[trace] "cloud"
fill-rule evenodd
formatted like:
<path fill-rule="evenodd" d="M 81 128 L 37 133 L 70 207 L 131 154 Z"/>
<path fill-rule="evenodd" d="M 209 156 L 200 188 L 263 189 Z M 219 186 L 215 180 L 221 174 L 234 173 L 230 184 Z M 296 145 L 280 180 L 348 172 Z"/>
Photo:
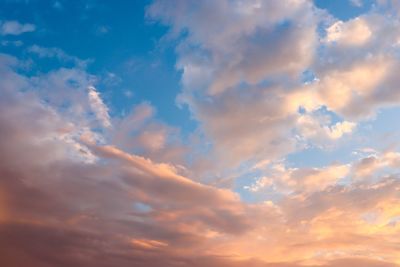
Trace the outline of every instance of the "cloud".
<path fill-rule="evenodd" d="M 386 104 L 375 98 L 375 92 L 381 91 L 379 86 L 385 82 L 397 64 L 390 56 L 379 53 L 366 56 L 367 52 L 358 54 L 356 50 L 368 49 L 377 44 L 376 33 L 383 34 L 373 21 L 380 21 L 379 16 L 371 15 L 344 22 L 333 19 L 328 25 L 325 37 L 320 36 L 316 24 L 328 22 L 322 17 L 322 12 L 306 1 L 297 1 L 288 8 L 284 0 L 277 4 L 255 2 L 251 5 L 242 5 L 240 1 L 217 3 L 207 2 L 196 4 L 197 8 L 187 3 L 178 3 L 176 9 L 170 9 L 164 1 L 156 1 L 148 10 L 149 16 L 160 20 L 171 27 L 171 34 L 178 39 L 179 45 L 176 50 L 178 58 L 177 68 L 182 70 L 182 81 L 184 88 L 177 100 L 182 104 L 186 104 L 199 124 L 204 140 L 208 144 L 205 154 L 206 159 L 198 159 L 199 169 L 235 176 L 245 175 L 246 170 L 236 170 L 242 166 L 259 166 L 259 162 L 272 162 L 311 144 L 323 148 L 337 146 L 342 138 L 351 139 L 360 120 L 371 117 L 378 108 Z M 308 83 L 301 82 L 301 74 L 309 69 L 316 77 Z M 264 9 L 273 15 L 267 18 L 259 14 Z M 215 28 L 208 26 L 210 22 L 221 27 Z M 354 56 L 347 56 L 348 50 L 354 51 Z"/>
<path fill-rule="evenodd" d="M 393 105 L 397 105 L 399 100 L 395 84 L 397 80 L 395 73 L 399 63 L 395 55 L 397 50 L 398 31 L 394 26 L 399 19 L 393 15 L 390 20 L 385 19 L 385 13 L 372 12 L 345 22 L 337 21 L 331 26 L 327 28 L 327 38 L 334 42 L 328 43 L 319 60 L 315 62 L 314 71 L 319 80 L 313 84 L 319 93 L 316 100 L 321 102 L 334 112 L 350 120 L 365 120 L 376 114 L 377 110 Z"/>
<path fill-rule="evenodd" d="M 212 95 L 217 94 L 234 87 L 242 82 L 256 84 L 266 79 L 272 75 L 295 75 L 302 72 L 304 68 L 312 59 L 312 50 L 316 42 L 313 7 L 306 1 L 282 1 L 275 3 L 255 1 L 245 4 L 239 1 L 223 1 L 216 3 L 209 1 L 200 3 L 190 2 L 179 2 L 176 9 L 171 7 L 167 1 L 156 1 L 148 10 L 149 15 L 160 19 L 171 26 L 175 33 L 188 32 L 178 50 L 179 56 L 178 67 L 183 70 L 183 80 L 185 87 L 193 89 L 204 86 L 206 91 Z M 219 27 L 211 27 L 211 25 L 219 25 Z M 263 16 L 266 12 L 270 16 Z M 226 46 L 227 42 L 231 46 Z M 202 84 L 204 80 L 207 84 Z"/>
<path fill-rule="evenodd" d="M 315 144 L 324 145 L 329 144 L 330 141 L 335 141 L 341 138 L 345 135 L 352 133 L 356 127 L 355 123 L 347 121 L 343 121 L 332 123 L 329 116 L 323 116 L 313 113 L 315 114 L 304 114 L 298 118 L 297 125 L 298 130 L 302 137 L 306 138 L 308 140 L 312 140 Z"/>
<path fill-rule="evenodd" d="M 96 34 L 99 35 L 104 35 L 110 32 L 110 27 L 103 25 L 102 26 L 98 26 L 96 29 Z"/>
<path fill-rule="evenodd" d="M 180 41 L 176 51 L 178 58 L 177 68 L 182 71 L 183 92 L 178 96 L 179 103 L 187 105 L 200 126 L 200 131 L 204 138 L 210 145 L 207 151 L 207 157 L 218 163 L 218 167 L 207 164 L 208 168 L 218 171 L 238 168 L 241 164 L 256 163 L 262 161 L 279 159 L 295 151 L 300 147 L 298 140 L 303 139 L 318 143 L 340 138 L 346 134 L 350 134 L 355 127 L 352 121 L 345 119 L 336 125 L 319 121 L 318 139 L 306 132 L 302 120 L 312 118 L 301 114 L 300 109 L 305 108 L 311 113 L 326 105 L 328 100 L 324 99 L 323 93 L 338 90 L 318 90 L 315 85 L 305 85 L 301 80 L 302 75 L 318 60 L 318 34 L 317 25 L 322 19 L 323 12 L 314 7 L 310 1 L 281 1 L 274 3 L 255 1 L 245 4 L 240 1 L 223 1 L 216 3 L 209 1 L 200 3 L 180 2 L 173 8 L 165 1 L 157 1 L 148 8 L 148 16 L 159 20 L 171 28 L 170 34 Z M 296 134 L 302 135 L 300 139 Z"/>
<path fill-rule="evenodd" d="M 256 266 L 340 266 L 347 263 L 362 266 L 395 266 L 398 261 L 396 245 L 398 194 L 399 186 L 398 179 L 393 178 L 357 183 L 346 186 L 337 184 L 339 178 L 348 174 L 350 168 L 345 165 L 335 165 L 318 169 L 276 169 L 289 176 L 282 176 L 282 188 L 288 186 L 300 194 L 288 194 L 279 201 L 253 204 L 243 202 L 238 195 L 230 190 L 202 184 L 182 174 L 180 168 L 170 163 L 158 163 L 151 159 L 124 151 L 112 144 L 100 144 L 109 140 L 97 137 L 90 116 L 88 99 L 80 98 L 67 109 L 84 111 L 82 115 L 63 109 L 57 97 L 42 101 L 48 95 L 45 87 L 37 91 L 37 86 L 44 84 L 54 85 L 52 89 L 73 93 L 69 86 L 73 86 L 80 96 L 87 96 L 86 83 L 90 83 L 90 75 L 77 70 L 58 70 L 33 78 L 17 72 L 18 59 L 2 55 L 0 69 L 3 80 L 0 89 L 0 150 L 0 189 L 0 235 L 1 261 L 9 266 L 32 265 L 43 267 L 52 265 L 63 266 L 157 266 Z M 154 109 L 147 104 L 141 104 L 128 118 L 134 127 L 144 127 L 154 114 Z M 147 209 L 137 209 L 138 204 L 145 205 Z M 389 152 L 386 159 L 396 159 Z"/>
<path fill-rule="evenodd" d="M 95 114 L 98 120 L 102 123 L 104 127 L 109 127 L 111 126 L 110 117 L 108 113 L 108 107 L 104 104 L 102 99 L 101 99 L 100 95 L 94 86 L 89 86 L 88 89 L 89 103 L 92 110 Z"/>
<path fill-rule="evenodd" d="M 166 124 L 156 118 L 157 114 L 157 110 L 149 102 L 144 102 L 137 105 L 124 117 L 114 121 L 114 126 L 119 130 L 112 133 L 112 141 L 117 147 L 133 153 L 140 153 L 140 154 L 157 160 L 179 164 L 184 164 L 187 150 L 183 144 L 181 135 L 179 129 Z"/>
<path fill-rule="evenodd" d="M 76 57 L 72 56 L 71 56 L 66 53 L 61 49 L 53 47 L 49 48 L 44 47 L 36 45 L 33 45 L 28 48 L 29 53 L 35 54 L 40 58 L 55 58 L 62 62 L 70 62 L 74 63 L 77 67 L 83 68 L 87 66 L 88 60 L 82 60 Z"/>
<path fill-rule="evenodd" d="M 341 165 L 337 164 L 321 168 L 288 168 L 281 164 L 277 164 L 273 166 L 269 176 L 264 176 L 256 180 L 255 183 L 250 186 L 244 188 L 255 192 L 269 188 L 267 187 L 272 187 L 276 190 L 283 193 L 297 194 L 298 193 L 303 194 L 318 191 L 324 191 L 327 187 L 336 185 L 340 179 L 345 178 L 349 173 L 350 166 L 346 165 Z"/>
<path fill-rule="evenodd" d="M 148 15 L 171 27 L 170 35 L 176 38 L 179 44 L 176 50 L 178 58 L 177 68 L 182 71 L 183 90 L 178 100 L 189 107 L 210 147 L 205 153 L 215 164 L 204 167 L 224 173 L 228 169 L 243 168 L 233 174 L 245 179 L 256 172 L 260 178 L 244 187 L 261 199 L 268 199 L 265 205 L 271 211 L 268 223 L 255 226 L 245 234 L 219 246 L 222 250 L 274 262 L 284 258 L 289 263 L 339 265 L 356 255 L 379 255 L 385 262 L 375 262 L 378 258 L 369 258 L 366 262 L 364 256 L 355 265 L 398 263 L 394 250 L 379 248 L 379 236 L 386 232 L 387 242 L 393 245 L 392 233 L 398 230 L 387 225 L 398 225 L 392 213 L 377 224 L 364 219 L 365 214 L 380 212 L 378 206 L 387 205 L 392 209 L 397 201 L 397 189 L 389 189 L 390 185 L 397 188 L 395 172 L 388 175 L 378 174 L 376 179 L 357 181 L 354 167 L 357 163 L 336 163 L 320 168 L 297 168 L 276 164 L 282 158 L 302 147 L 300 142 L 304 141 L 324 147 L 329 144 L 338 145 L 338 139 L 353 133 L 360 122 L 369 119 L 382 107 L 397 104 L 393 74 L 398 65 L 393 46 L 396 41 L 396 18 L 385 22 L 382 15 L 373 11 L 367 15 L 344 22 L 318 10 L 307 1 L 284 1 L 272 4 L 255 1 L 245 6 L 239 1 L 223 2 L 179 3 L 172 8 L 162 1 L 156 1 L 148 10 Z M 315 77 L 306 83 L 301 79 L 308 70 Z M 258 16 L 264 7 L 271 16 Z M 249 166 L 258 166 L 256 171 L 245 169 Z M 317 26 L 328 25 L 323 33 Z M 343 229 L 344 234 L 337 233 L 337 228 Z M 368 201 L 361 200 L 368 195 Z"/>
<path fill-rule="evenodd" d="M 234 256 L 216 257 L 207 255 L 210 250 L 216 253 L 238 253 L 257 258 L 269 251 L 264 259 L 278 260 L 289 250 L 293 251 L 288 259 L 301 259 L 311 251 L 332 249 L 330 245 L 334 241 L 350 255 L 353 239 L 333 240 L 320 241 L 313 239 L 313 235 L 320 238 L 323 227 L 331 227 L 323 216 L 334 205 L 346 210 L 361 213 L 369 211 L 377 205 L 387 205 L 396 198 L 396 182 L 355 188 L 350 191 L 330 191 L 319 194 L 313 194 L 303 200 L 287 199 L 298 203 L 284 203 L 283 208 L 269 204 L 252 206 L 241 202 L 234 193 L 200 184 L 180 175 L 172 165 L 157 163 L 139 156 L 126 153 L 112 146 L 101 146 L 91 143 L 84 143 L 102 162 L 88 164 L 62 151 L 69 151 L 71 144 L 61 139 L 43 138 L 47 136 L 56 136 L 59 132 L 57 122 L 53 112 L 32 98 L 15 92 L 9 92 L 9 98 L 3 97 L 1 124 L 1 147 L 5 156 L 1 160 L 2 188 L 7 192 L 5 198 L 7 209 L 6 222 L 1 224 L 1 247 L 7 252 L 2 260 L 12 266 L 29 262 L 42 266 L 55 262 L 61 265 L 103 266 L 138 264 L 155 265 L 160 257 L 166 265 L 175 266 L 176 259 L 185 265 L 198 261 L 237 266 L 256 264 L 260 266 L 279 266 L 256 261 L 236 260 Z M 292 178 L 307 186 L 314 184 L 322 191 L 321 181 L 330 180 L 326 175 L 332 175 L 334 180 L 333 170 L 341 167 L 334 167 L 321 171 L 311 171 L 305 174 L 306 179 L 296 174 Z M 309 239 L 309 248 L 288 245 L 287 227 L 291 230 L 290 239 L 299 242 Z M 307 218 L 313 230 L 310 234 L 293 226 Z M 145 212 L 136 212 L 133 206 L 135 202 L 146 203 L 152 208 Z M 364 245 L 374 249 L 380 255 L 385 251 L 369 242 Z M 251 240 L 263 250 L 251 248 L 251 253 L 247 248 Z M 386 264 L 360 258 L 364 264 Z M 296 263 L 281 263 L 282 266 L 296 266 Z M 10 101 L 10 97 L 20 99 L 20 103 Z M 286 224 L 284 218 L 289 218 L 294 224 Z M 268 242 L 271 238 L 280 242 L 272 244 Z M 279 246 L 279 250 L 273 250 L 271 246 Z M 35 120 L 29 119 L 28 115 L 35 116 Z M 381 244 L 390 240 L 381 241 L 373 244 Z M 354 231 L 356 226 L 352 225 L 349 230 Z M 37 246 L 32 240 L 36 240 L 41 246 Z M 83 256 L 76 251 L 86 252 Z M 386 255 L 394 254 L 389 250 Z M 21 124 L 25 116 L 27 121 Z M 368 200 L 362 200 L 368 194 Z M 296 210 L 288 209 L 297 206 Z"/>
<path fill-rule="evenodd" d="M 371 37 L 372 33 L 367 23 L 367 21 L 362 18 L 358 17 L 348 22 L 338 21 L 327 28 L 326 42 L 335 42 L 339 45 L 347 45 L 354 46 L 361 45 L 367 42 Z"/>
<path fill-rule="evenodd" d="M 357 125 L 386 105 L 398 103 L 395 48 L 397 30 L 392 19 L 384 20 L 382 15 L 374 13 L 356 20 L 339 23 L 340 35 L 334 32 L 330 42 L 320 36 L 321 13 L 310 0 L 271 1 L 208 1 L 178 2 L 156 1 L 148 10 L 149 15 L 168 24 L 178 40 L 178 68 L 182 70 L 183 90 L 179 97 L 180 103 L 187 105 L 200 126 L 192 137 L 201 141 L 184 146 L 178 129 L 160 121 L 153 106 L 146 102 L 138 104 L 124 116 L 112 116 L 96 88 L 98 79 L 81 66 L 54 69 L 44 73 L 26 73 L 19 69 L 22 63 L 17 58 L 0 55 L 0 211 L 0 260 L 8 266 L 172 266 L 276 267 L 324 266 L 397 267 L 400 262 L 398 251 L 400 181 L 398 176 L 399 154 L 396 150 L 376 151 L 350 162 L 336 162 L 320 167 L 295 167 L 281 159 L 301 148 L 301 140 L 326 145 L 352 133 Z M 246 202 L 232 189 L 219 187 L 214 178 L 230 179 L 239 168 L 244 177 L 261 177 L 246 187 L 258 201 Z M 64 57 L 58 49 L 36 48 L 32 52 L 45 57 Z M 208 162 L 200 167 L 213 174 L 211 182 L 205 183 L 196 167 L 205 157 Z M 304 83 L 302 77 L 305 71 L 311 71 L 316 78 Z M 352 36 L 360 32 L 357 40 L 344 40 L 343 36 Z M 193 158 L 194 164 L 185 162 L 184 157 Z M 366 26 L 371 33 L 364 36 Z"/>
<path fill-rule="evenodd" d="M 15 41 L 11 41 L 5 40 L 1 42 L 1 45 L 4 46 L 12 46 L 19 47 L 23 45 L 23 42 L 19 40 Z"/>
<path fill-rule="evenodd" d="M 46 266 L 46 262 L 57 262 L 61 265 L 75 264 L 91 266 L 96 263 L 72 255 L 79 249 L 95 250 L 96 244 L 100 238 L 99 232 L 90 230 L 108 225 L 112 227 L 100 235 L 115 244 L 109 259 L 122 257 L 120 253 L 124 253 L 133 259 L 136 250 L 132 245 L 132 240 L 153 240 L 151 249 L 166 247 L 153 244 L 174 244 L 164 258 L 172 257 L 173 250 L 186 249 L 190 243 L 189 250 L 206 249 L 207 238 L 202 234 L 217 231 L 241 235 L 252 224 L 245 215 L 248 211 L 233 192 L 200 184 L 178 174 L 174 166 L 167 164 L 157 164 L 148 159 L 124 152 L 112 146 L 97 146 L 97 139 L 88 139 L 87 135 L 96 135 L 90 128 L 90 122 L 83 117 L 76 117 L 74 113 L 66 112 L 56 107 L 57 102 L 42 101 L 40 91 L 34 90 L 36 81 L 16 73 L 7 65 L 17 63 L 14 58 L 3 58 L 2 71 L 3 82 L 1 87 L 0 146 L 4 153 L 0 165 L 1 187 L 5 194 L 1 199 L 1 207 L 7 207 L 7 210 L 1 209 L 1 230 L 4 234 L 1 245 L 10 252 L 8 257 L 2 256 L 2 262 L 7 261 L 11 267 L 26 261 L 34 262 L 38 266 Z M 55 256 L 42 261 L 39 251 L 30 242 L 21 250 L 15 249 L 14 245 L 20 248 L 19 242 L 24 242 L 22 236 L 29 236 L 28 240 L 34 240 L 37 235 L 56 244 L 39 250 Z M 133 204 L 141 202 L 152 208 L 147 212 L 136 213 Z M 11 245 L 8 241 L 7 236 L 17 237 L 14 229 L 26 228 L 25 234 L 17 238 Z M 88 162 L 84 159 L 92 152 L 96 160 Z M 127 237 L 114 238 L 117 232 Z M 61 86 L 52 90 L 62 90 Z M 49 234 L 41 235 L 42 230 Z M 40 81 L 46 77 L 37 77 Z M 100 158 L 103 163 L 97 163 Z M 19 253 L 25 254 L 19 258 Z M 21 92 L 23 86 L 26 90 Z"/>
<path fill-rule="evenodd" d="M 370 178 L 377 175 L 381 174 L 379 171 L 390 169 L 390 168 L 395 169 L 400 166 L 400 154 L 397 152 L 388 150 L 382 153 L 374 153 L 362 158 L 357 162 L 353 165 L 354 173 L 354 179 L 363 179 Z"/>
<path fill-rule="evenodd" d="M 16 21 L 0 21 L 0 34 L 3 35 L 18 35 L 29 32 L 32 32 L 36 30 L 36 26 L 32 24 L 26 23 L 28 24 L 21 24 L 20 22 Z"/>
<path fill-rule="evenodd" d="M 378 7 L 382 9 L 386 12 L 398 15 L 400 10 L 400 4 L 395 0 L 377 0 L 376 3 L 378 6 Z"/>
<path fill-rule="evenodd" d="M 362 7 L 364 5 L 363 0 L 350 0 L 350 2 L 353 6 L 358 7 Z"/>

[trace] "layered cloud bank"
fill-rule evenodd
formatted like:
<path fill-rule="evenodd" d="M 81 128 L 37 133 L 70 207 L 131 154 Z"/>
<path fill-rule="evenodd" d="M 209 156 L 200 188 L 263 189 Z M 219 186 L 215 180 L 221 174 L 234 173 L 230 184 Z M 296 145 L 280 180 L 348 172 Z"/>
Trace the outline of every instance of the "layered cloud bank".
<path fill-rule="evenodd" d="M 400 182 L 399 178 L 400 154 L 394 146 L 380 150 L 366 146 L 355 149 L 353 160 L 344 162 L 339 158 L 327 166 L 292 166 L 288 157 L 294 153 L 309 148 L 330 149 L 356 137 L 359 125 L 374 118 L 383 108 L 399 106 L 398 73 L 399 65 L 399 18 L 392 1 L 378 1 L 368 13 L 346 21 L 339 20 L 305 0 L 263 1 L 159 1 L 153 2 L 147 9 L 147 17 L 169 26 L 169 38 L 176 38 L 177 70 L 182 71 L 182 91 L 177 98 L 180 104 L 188 107 L 199 126 L 186 143 L 180 140 L 180 130 L 155 119 L 156 108 L 146 101 L 137 105 L 125 116 L 112 116 L 105 100 L 96 88 L 100 80 L 86 70 L 82 60 L 66 55 L 62 50 L 31 46 L 28 52 L 73 62 L 74 66 L 32 75 L 24 68 L 26 61 L 4 54 L 0 55 L 0 262 L 6 267 L 27 266 L 163 266 L 276 267 L 323 266 L 400 267 Z M 3 23 L 3 34 L 19 34 L 36 30 L 33 25 L 16 23 L 12 28 Z M 260 201 L 247 201 L 245 194 L 256 194 Z M 244 179 L 247 184 L 238 189 L 236 181 Z"/>

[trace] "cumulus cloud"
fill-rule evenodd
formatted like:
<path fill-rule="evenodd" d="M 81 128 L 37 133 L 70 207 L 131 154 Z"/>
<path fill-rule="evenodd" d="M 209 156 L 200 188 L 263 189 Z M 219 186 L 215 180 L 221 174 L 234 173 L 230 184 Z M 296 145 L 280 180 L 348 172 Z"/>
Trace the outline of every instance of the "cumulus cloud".
<path fill-rule="evenodd" d="M 254 1 L 247 3 L 239 1 L 221 1 L 217 3 L 210 1 L 200 3 L 192 2 L 177 2 L 176 8 L 169 5 L 167 1 L 157 1 L 147 10 L 150 16 L 159 18 L 172 26 L 174 32 L 188 31 L 188 36 L 179 48 L 180 57 L 178 65 L 183 71 L 183 82 L 188 87 L 202 87 L 203 80 L 206 91 L 211 95 L 220 93 L 242 82 L 257 84 L 272 75 L 295 75 L 301 73 L 306 65 L 310 63 L 313 54 L 308 52 L 313 49 L 316 40 L 313 9 L 311 4 L 307 1 L 282 1 L 274 3 L 270 2 Z M 211 27 L 211 25 L 219 25 L 219 27 Z M 270 16 L 264 16 L 266 12 Z"/>
<path fill-rule="evenodd" d="M 337 21 L 326 29 L 327 33 L 326 42 L 334 42 L 340 45 L 349 45 L 354 46 L 361 45 L 368 41 L 371 37 L 372 33 L 365 19 L 359 18 L 358 17 L 350 21 L 345 22 L 341 21 Z"/>
<path fill-rule="evenodd" d="M 376 94 L 384 93 L 380 85 L 393 79 L 391 75 L 397 65 L 397 61 L 379 50 L 374 54 L 359 53 L 354 49 L 367 50 L 378 42 L 377 35 L 383 34 L 383 27 L 376 27 L 376 22 L 384 23 L 378 15 L 360 17 L 344 22 L 332 18 L 331 25 L 326 28 L 326 35 L 323 39 L 317 28 L 318 23 L 325 23 L 323 11 L 317 9 L 308 1 L 281 1 L 277 3 L 267 3 L 256 1 L 245 4 L 239 1 L 188 3 L 179 2 L 173 9 L 165 1 L 156 1 L 148 10 L 148 15 L 161 21 L 171 27 L 171 34 L 179 40 L 177 69 L 182 70 L 183 91 L 177 100 L 182 104 L 186 104 L 200 124 L 202 132 L 211 145 L 207 153 L 212 155 L 223 169 L 236 167 L 245 162 L 257 162 L 278 159 L 302 147 L 298 141 L 303 140 L 323 146 L 353 133 L 359 121 L 373 116 L 378 108 L 395 101 L 395 97 L 385 101 L 377 99 Z M 314 115 L 325 107 L 340 119 L 333 124 L 327 113 L 323 120 Z M 302 75 L 308 71 L 314 72 L 316 78 L 306 83 L 302 82 Z M 356 58 L 350 58 L 346 55 L 349 49 L 354 52 Z M 265 17 L 263 11 L 273 15 Z M 209 27 L 211 23 L 220 27 Z M 384 27 L 392 27 L 391 23 Z"/>
<path fill-rule="evenodd" d="M 244 188 L 256 192 L 272 186 L 276 190 L 286 194 L 299 193 L 301 194 L 325 190 L 327 187 L 335 185 L 349 174 L 350 167 L 347 165 L 341 165 L 337 164 L 323 168 L 288 168 L 281 164 L 277 164 L 272 167 L 269 175 L 256 180 L 256 182 L 250 186 Z"/>
<path fill-rule="evenodd" d="M 304 114 L 298 118 L 297 125 L 298 130 L 301 135 L 308 140 L 312 140 L 315 144 L 322 145 L 329 143 L 329 141 L 334 141 L 341 138 L 345 135 L 352 133 L 356 127 L 355 123 L 347 121 L 342 121 L 334 123 L 331 123 L 329 116 L 323 116 L 315 114 Z"/>
<path fill-rule="evenodd" d="M 397 105 L 399 100 L 396 84 L 397 80 L 396 70 L 399 63 L 396 55 L 399 48 L 397 44 L 399 33 L 395 26 L 398 22 L 398 16 L 390 16 L 390 20 L 386 18 L 386 14 L 374 10 L 369 13 L 345 22 L 337 21 L 326 29 L 328 43 L 313 67 L 318 80 L 314 84 L 318 92 L 316 100 L 338 114 L 352 120 L 364 120 L 372 117 L 378 110 L 388 106 Z"/>
<path fill-rule="evenodd" d="M 354 173 L 354 179 L 361 179 L 370 178 L 377 175 L 382 175 L 382 170 L 387 170 L 388 168 L 395 169 L 400 167 L 400 154 L 397 152 L 388 150 L 390 151 L 385 151 L 380 153 L 376 152 L 363 157 L 356 163 L 353 165 Z"/>
<path fill-rule="evenodd" d="M 248 3 L 233 1 L 178 2 L 173 7 L 166 1 L 157 1 L 148 8 L 148 15 L 171 26 L 171 35 L 179 36 L 180 44 L 177 49 L 178 59 L 177 67 L 182 71 L 183 92 L 179 97 L 180 102 L 188 105 L 194 116 L 200 122 L 204 134 L 211 142 L 214 155 L 223 166 L 237 166 L 244 161 L 259 161 L 267 158 L 274 159 L 293 151 L 295 142 L 290 133 L 295 124 L 298 108 L 287 110 L 281 103 L 287 101 L 286 91 L 292 89 L 290 82 L 286 86 L 285 81 L 297 80 L 312 62 L 317 41 L 316 24 L 319 13 L 309 1 L 286 1 L 272 2 L 252 1 Z"/>
<path fill-rule="evenodd" d="M 0 21 L 0 34 L 3 35 L 18 35 L 29 32 L 32 32 L 36 30 L 36 26 L 32 24 L 26 23 L 28 24 L 23 24 L 17 21 Z"/>

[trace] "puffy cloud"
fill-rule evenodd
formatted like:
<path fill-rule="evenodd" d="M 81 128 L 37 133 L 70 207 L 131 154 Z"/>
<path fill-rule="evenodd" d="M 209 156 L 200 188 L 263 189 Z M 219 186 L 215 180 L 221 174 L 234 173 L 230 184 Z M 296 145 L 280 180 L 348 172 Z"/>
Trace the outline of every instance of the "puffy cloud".
<path fill-rule="evenodd" d="M 284 106 L 280 105 L 284 100 L 279 97 L 280 88 L 268 88 L 261 90 L 254 88 L 246 91 L 231 90 L 228 92 L 211 100 L 207 99 L 194 99 L 191 105 L 196 115 L 199 119 L 207 136 L 211 137 L 214 149 L 217 156 L 221 163 L 228 162 L 222 166 L 235 165 L 245 160 L 261 160 L 267 158 L 277 158 L 293 150 L 294 148 L 294 140 L 291 140 L 290 130 L 295 121 L 296 114 L 288 113 Z M 278 96 L 271 98 L 270 95 L 276 93 Z"/>
<path fill-rule="evenodd" d="M 244 187 L 254 192 L 266 189 L 273 186 L 275 190 L 285 193 L 300 193 L 300 194 L 326 190 L 327 187 L 336 185 L 338 181 L 346 177 L 349 173 L 350 167 L 346 165 L 341 165 L 337 164 L 323 168 L 288 168 L 281 164 L 277 164 L 272 167 L 269 175 L 256 180 L 256 182 L 250 186 Z"/>
<path fill-rule="evenodd" d="M 368 155 L 362 158 L 357 162 L 353 164 L 354 174 L 354 178 L 358 179 L 362 178 L 366 178 L 382 174 L 379 171 L 390 169 L 397 169 L 400 165 L 400 154 L 397 152 L 391 150 L 380 153 L 376 152 Z"/>
<path fill-rule="evenodd" d="M 338 21 L 327 28 L 326 42 L 334 42 L 339 45 L 344 45 L 355 46 L 362 45 L 368 41 L 372 35 L 371 31 L 366 20 L 362 18 L 356 18 L 348 22 Z"/>
<path fill-rule="evenodd" d="M 318 60 L 314 64 L 313 69 L 318 79 L 314 84 L 317 88 L 315 90 L 319 92 L 315 100 L 326 106 L 332 111 L 350 120 L 362 120 L 367 119 L 376 114 L 377 110 L 392 105 L 397 105 L 399 100 L 396 87 L 397 77 L 396 73 L 399 63 L 396 55 L 399 48 L 397 44 L 399 36 L 399 32 L 396 26 L 398 22 L 398 16 L 390 16 L 388 20 L 385 13 L 381 13 L 374 9 L 369 13 L 345 22 L 337 21 L 327 28 L 327 35 L 325 39 L 328 43 L 323 48 Z"/>
<path fill-rule="evenodd" d="M 392 74 L 398 63 L 393 61 L 391 58 L 384 56 L 372 56 L 355 62 L 351 65 L 340 68 L 330 70 L 321 77 L 321 81 L 317 85 L 320 89 L 320 98 L 329 108 L 338 113 L 350 118 L 360 118 L 367 117 L 374 113 L 377 107 L 392 100 L 385 101 L 378 96 L 385 93 L 385 89 L 389 91 L 394 94 L 394 90 L 389 83 L 385 85 Z M 398 98 L 394 95 L 393 101 Z M 379 89 L 383 87 L 384 89 Z"/>
<path fill-rule="evenodd" d="M 343 135 L 352 133 L 356 126 L 356 124 L 352 122 L 346 121 L 337 122 L 334 124 L 332 124 L 328 116 L 319 116 L 315 114 L 304 114 L 298 118 L 297 124 L 298 130 L 301 135 L 307 139 L 313 141 L 318 144 L 322 145 L 326 144 L 328 140 L 334 141 L 344 136 Z"/>
<path fill-rule="evenodd" d="M 26 23 L 28 24 L 21 24 L 20 22 L 16 21 L 0 21 L 0 34 L 3 35 L 19 35 L 28 32 L 32 32 L 36 30 L 36 26 L 32 24 Z"/>
<path fill-rule="evenodd" d="M 317 41 L 316 23 L 319 13 L 309 1 L 288 1 L 275 2 L 253 1 L 249 2 L 233 1 L 178 2 L 173 7 L 166 1 L 157 1 L 148 8 L 149 16 L 159 19 L 171 26 L 173 35 L 180 36 L 180 43 L 177 49 L 178 59 L 177 67 L 182 71 L 183 92 L 179 97 L 179 101 L 188 105 L 194 116 L 200 123 L 202 132 L 213 148 L 207 153 L 213 153 L 221 169 L 230 166 L 234 168 L 244 161 L 256 161 L 278 158 L 294 150 L 295 140 L 290 133 L 295 124 L 298 107 L 287 111 L 286 106 L 279 104 L 287 102 L 286 87 L 277 86 L 277 81 L 297 80 L 312 62 Z"/>
<path fill-rule="evenodd" d="M 329 129 L 327 129 L 329 137 L 333 139 L 337 139 L 343 136 L 344 134 L 351 133 L 355 127 L 355 124 L 351 122 L 345 121 L 343 122 L 339 122 L 335 124 Z"/>
<path fill-rule="evenodd" d="M 187 31 L 188 33 L 178 50 L 180 56 L 178 64 L 179 68 L 183 70 L 183 82 L 188 89 L 202 88 L 212 95 L 220 93 L 241 83 L 256 84 L 275 75 L 296 75 L 302 72 L 312 59 L 312 51 L 316 43 L 316 39 L 313 8 L 311 3 L 307 1 L 295 1 L 289 0 L 276 2 L 251 1 L 246 3 L 239 1 L 220 1 L 216 3 L 212 1 L 207 1 L 199 3 L 195 1 L 187 2 L 181 1 L 172 6 L 166 1 L 157 1 L 147 10 L 150 16 L 159 18 L 172 26 L 175 33 Z"/>

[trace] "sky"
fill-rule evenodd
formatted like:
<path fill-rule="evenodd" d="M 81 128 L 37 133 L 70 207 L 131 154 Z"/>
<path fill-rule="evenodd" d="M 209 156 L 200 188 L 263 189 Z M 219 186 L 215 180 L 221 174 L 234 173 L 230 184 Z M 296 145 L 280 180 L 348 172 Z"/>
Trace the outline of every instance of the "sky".
<path fill-rule="evenodd" d="M 0 0 L 0 265 L 10 267 L 50 267 L 54 266 L 111 267 L 139 266 L 194 267 L 400 267 L 400 122 L 400 76 L 400 2 L 396 0 L 158 0 L 147 1 L 62 0 Z"/>

